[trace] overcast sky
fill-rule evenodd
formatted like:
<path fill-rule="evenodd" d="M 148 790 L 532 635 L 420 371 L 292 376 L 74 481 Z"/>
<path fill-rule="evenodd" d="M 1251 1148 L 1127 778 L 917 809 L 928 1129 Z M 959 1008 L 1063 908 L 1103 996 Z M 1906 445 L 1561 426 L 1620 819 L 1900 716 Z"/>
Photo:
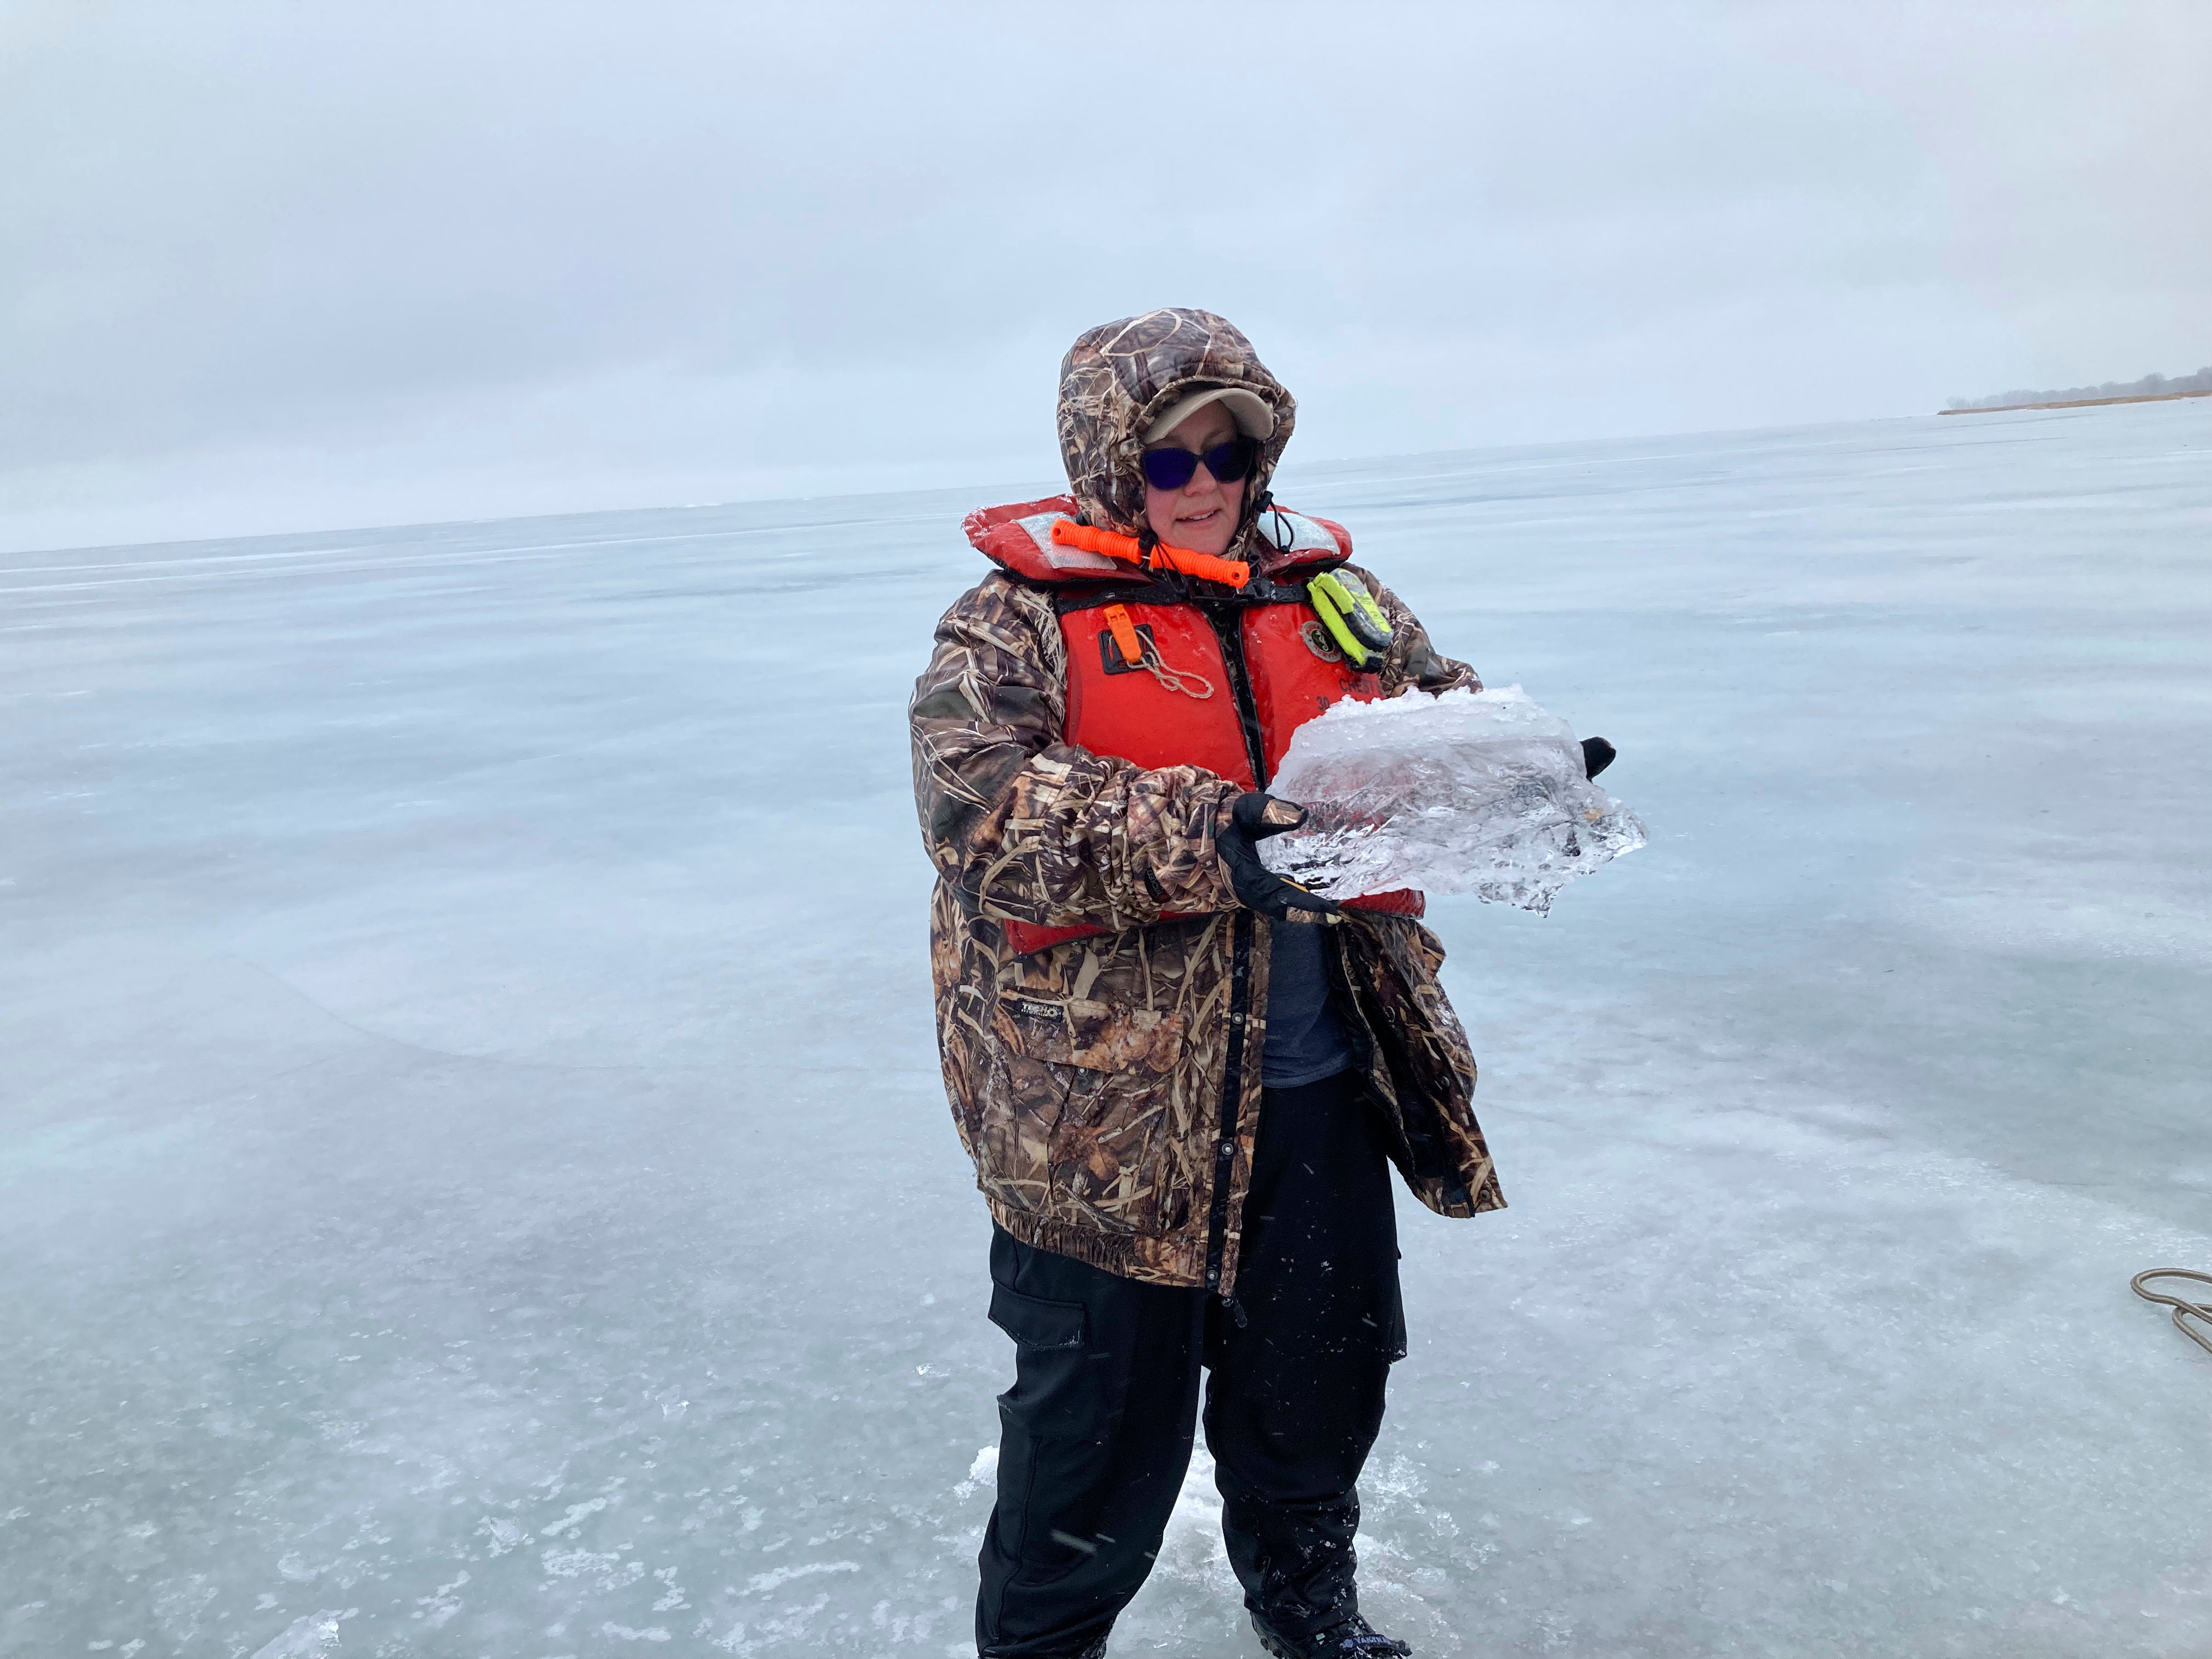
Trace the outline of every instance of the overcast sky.
<path fill-rule="evenodd" d="M 2198 0 L 1814 5 L 1048 5 L 437 4 L 0 3 L 0 546 L 42 546 L 1050 477 L 1057 360 L 1083 326 L 1161 304 L 1205 305 L 1238 321 L 1302 404 L 1294 459 L 1929 412 L 1948 397 L 2185 372 L 2212 360 L 2212 7 Z"/>

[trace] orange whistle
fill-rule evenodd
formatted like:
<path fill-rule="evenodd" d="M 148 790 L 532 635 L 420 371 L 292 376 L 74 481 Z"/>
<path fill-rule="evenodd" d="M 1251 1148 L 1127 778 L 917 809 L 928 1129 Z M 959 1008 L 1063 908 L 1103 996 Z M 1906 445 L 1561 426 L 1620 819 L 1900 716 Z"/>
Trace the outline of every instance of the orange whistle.
<path fill-rule="evenodd" d="M 1139 666 L 1143 660 L 1142 643 L 1126 606 L 1115 603 L 1104 607 L 1103 614 L 1117 647 L 1126 664 L 1131 667 Z"/>

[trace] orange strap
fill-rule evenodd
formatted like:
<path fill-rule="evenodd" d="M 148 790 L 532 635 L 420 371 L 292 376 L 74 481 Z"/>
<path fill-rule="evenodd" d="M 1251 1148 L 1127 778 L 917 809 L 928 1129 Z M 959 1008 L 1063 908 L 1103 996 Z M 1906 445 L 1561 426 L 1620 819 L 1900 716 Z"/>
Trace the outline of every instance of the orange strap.
<path fill-rule="evenodd" d="M 1226 559 L 1155 543 L 1149 563 L 1152 568 L 1172 568 L 1186 574 L 1239 587 L 1249 583 L 1250 573 L 1247 562 Z M 1139 539 L 1060 519 L 1052 524 L 1050 536 L 1053 543 L 1109 556 L 1141 566 L 1146 563 Z"/>
<path fill-rule="evenodd" d="M 1132 667 L 1139 666 L 1143 661 L 1142 644 L 1126 607 L 1119 603 L 1104 607 L 1103 614 L 1116 645 L 1126 664 Z"/>

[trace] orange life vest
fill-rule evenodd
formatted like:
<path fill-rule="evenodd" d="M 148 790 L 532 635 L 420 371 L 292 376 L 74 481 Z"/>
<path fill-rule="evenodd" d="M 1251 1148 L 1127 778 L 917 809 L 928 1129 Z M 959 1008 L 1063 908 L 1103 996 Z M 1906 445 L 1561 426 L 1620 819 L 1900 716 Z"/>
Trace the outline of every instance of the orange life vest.
<path fill-rule="evenodd" d="M 1250 580 L 1241 589 L 1214 588 L 1200 598 L 1182 580 L 1156 580 L 1103 555 L 1054 543 L 1051 526 L 1077 512 L 1073 499 L 1065 496 L 978 510 L 963 525 L 972 544 L 1020 579 L 1054 588 L 1067 662 L 1064 741 L 1097 754 L 1118 757 L 1146 769 L 1194 764 L 1249 789 L 1263 788 L 1280 763 L 1296 728 L 1343 698 L 1370 700 L 1381 696 L 1379 680 L 1346 662 L 1307 599 L 1305 581 L 1350 557 L 1351 538 L 1340 525 L 1272 507 L 1261 514 Z M 1107 930 L 1094 925 L 1054 927 L 1006 921 L 1007 941 L 1024 954 Z M 1419 916 L 1426 906 L 1420 892 L 1404 890 L 1349 900 L 1353 908 Z"/>

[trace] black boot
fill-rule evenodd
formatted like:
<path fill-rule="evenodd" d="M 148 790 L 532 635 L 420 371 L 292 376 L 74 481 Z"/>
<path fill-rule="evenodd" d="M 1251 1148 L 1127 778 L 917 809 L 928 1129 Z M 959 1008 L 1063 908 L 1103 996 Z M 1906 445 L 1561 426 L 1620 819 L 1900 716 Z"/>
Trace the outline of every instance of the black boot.
<path fill-rule="evenodd" d="M 1413 1652 L 1407 1644 L 1377 1632 L 1358 1613 L 1303 1638 L 1289 1638 L 1274 1630 L 1260 1613 L 1251 1614 L 1253 1625 L 1263 1647 L 1277 1659 L 1406 1659 Z"/>

